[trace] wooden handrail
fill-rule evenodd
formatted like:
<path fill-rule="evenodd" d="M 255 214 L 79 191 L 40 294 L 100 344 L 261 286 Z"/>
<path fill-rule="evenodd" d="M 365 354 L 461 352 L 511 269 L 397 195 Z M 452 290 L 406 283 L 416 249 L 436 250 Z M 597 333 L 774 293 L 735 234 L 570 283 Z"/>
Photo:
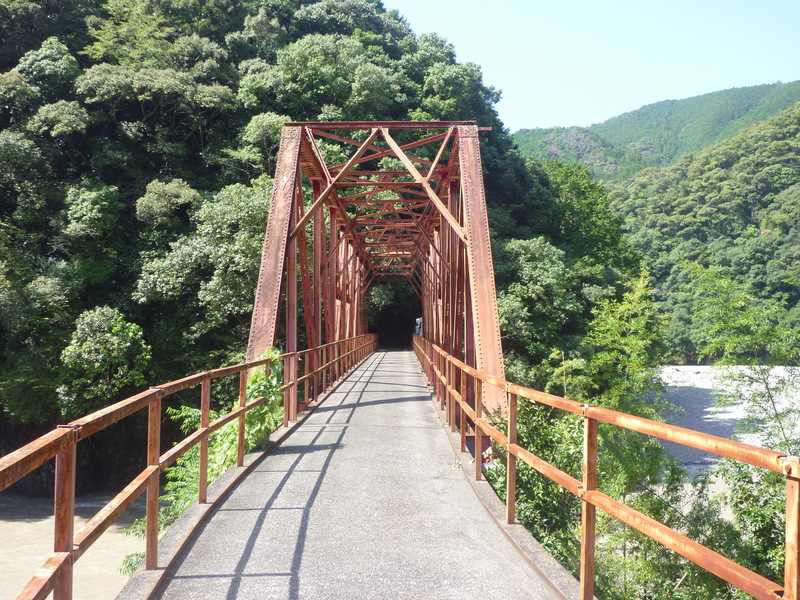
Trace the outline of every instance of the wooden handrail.
<path fill-rule="evenodd" d="M 272 360 L 267 358 L 237 364 L 195 374 L 154 387 L 57 428 L 24 446 L 0 458 L 0 492 L 53 458 L 58 461 L 55 489 L 56 506 L 55 551 L 17 596 L 18 600 L 25 599 L 46 598 L 52 591 L 55 600 L 66 600 L 72 597 L 72 566 L 98 538 L 147 490 L 147 512 L 146 569 L 153 569 L 157 566 L 158 510 L 158 484 L 160 474 L 181 455 L 197 444 L 205 445 L 210 435 L 228 423 L 239 420 L 240 455 L 237 459 L 241 465 L 246 413 L 266 401 L 262 396 L 246 403 L 246 378 L 249 371 L 268 364 Z M 143 409 L 148 409 L 148 465 L 74 535 L 71 528 L 74 521 L 75 449 L 80 441 Z M 316 399 L 333 383 L 377 349 L 377 335 L 365 334 L 293 353 L 281 354 L 279 360 L 298 360 L 308 355 L 326 358 L 314 360 L 316 368 L 282 386 L 285 399 L 303 382 L 312 377 L 322 383 L 303 399 L 307 402 Z M 160 450 L 161 415 L 160 409 L 162 398 L 198 385 L 202 387 L 200 427 L 162 454 Z M 209 423 L 211 381 L 231 375 L 240 376 L 240 404 L 229 412 Z M 297 405 L 291 406 L 284 400 L 284 424 L 297 417 Z M 201 485 L 199 502 L 205 502 L 205 486 Z M 200 481 L 207 480 L 207 470 L 200 468 Z"/>
<path fill-rule="evenodd" d="M 598 508 L 740 589 L 760 600 L 800 600 L 800 458 L 783 453 L 583 403 L 524 387 L 481 372 L 459 360 L 425 338 L 415 335 L 413 345 L 420 364 L 435 389 L 442 390 L 442 401 L 453 405 L 444 406 L 451 427 L 460 429 L 463 449 L 468 417 L 476 432 L 476 449 L 480 447 L 479 435 L 487 435 L 508 452 L 506 515 L 509 523 L 513 523 L 516 482 L 516 462 L 521 461 L 581 499 L 583 507 L 581 530 L 581 600 L 592 600 L 594 588 L 594 509 Z M 626 505 L 596 490 L 596 434 L 598 421 L 786 475 L 787 488 L 784 584 L 779 585 L 721 555 Z M 582 416 L 584 421 L 583 481 L 576 479 L 517 444 L 517 403 L 521 398 Z M 510 399 L 506 421 L 509 434 L 504 434 L 482 414 L 480 399 L 476 397 L 475 409 L 468 405 L 465 392 L 469 379 L 475 383 L 477 396 L 483 386 L 493 386 L 504 391 Z M 460 423 L 456 421 L 456 407 L 461 411 Z M 480 468 L 476 466 L 476 478 L 480 478 Z M 476 465 L 482 462 L 476 451 Z"/>

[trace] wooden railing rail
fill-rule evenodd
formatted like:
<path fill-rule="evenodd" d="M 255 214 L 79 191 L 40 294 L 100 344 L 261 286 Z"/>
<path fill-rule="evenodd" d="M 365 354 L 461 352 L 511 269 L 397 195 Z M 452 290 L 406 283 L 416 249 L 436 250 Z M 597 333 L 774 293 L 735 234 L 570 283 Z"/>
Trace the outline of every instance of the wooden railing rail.
<path fill-rule="evenodd" d="M 154 387 L 55 429 L 19 449 L 0 458 L 0 492 L 55 457 L 54 512 L 54 552 L 16 598 L 21 599 L 43 599 L 53 592 L 55 600 L 71 599 L 73 565 L 98 538 L 146 491 L 146 570 L 157 567 L 159 477 L 163 470 L 196 445 L 200 444 L 199 503 L 205 503 L 208 483 L 208 437 L 231 421 L 238 421 L 237 465 L 244 465 L 245 414 L 267 400 L 263 396 L 247 403 L 247 377 L 250 372 L 261 367 L 268 368 L 269 357 L 202 372 Z M 79 530 L 74 534 L 76 463 L 77 443 L 146 407 L 148 412 L 147 466 L 120 492 Z M 305 362 L 305 374 L 281 386 L 284 396 L 284 426 L 298 418 L 298 388 L 303 385 L 303 403 L 308 403 L 318 398 L 326 389 L 377 348 L 377 335 L 366 334 L 278 357 L 285 362 Z M 164 397 L 201 385 L 201 427 L 161 454 L 161 407 Z M 239 406 L 210 423 L 210 403 L 212 395 L 212 381 L 232 375 L 239 376 Z"/>
<path fill-rule="evenodd" d="M 421 366 L 441 403 L 452 430 L 460 430 L 462 452 L 466 449 L 467 426 L 470 421 L 475 435 L 476 459 L 475 478 L 482 477 L 482 461 L 479 456 L 483 436 L 488 436 L 507 451 L 506 519 L 510 523 L 515 522 L 515 508 L 517 464 L 520 460 L 582 500 L 580 587 L 582 600 L 592 600 L 594 592 L 595 513 L 598 508 L 731 584 L 760 600 L 800 600 L 800 458 L 783 453 L 575 401 L 523 387 L 481 372 L 459 360 L 425 338 L 414 336 L 414 349 Z M 597 490 L 597 437 L 598 421 L 783 474 L 786 478 L 787 497 L 786 502 L 785 571 L 783 586 L 775 583 Z M 521 398 L 582 416 L 584 421 L 582 479 L 576 479 L 517 444 L 517 410 Z M 501 389 L 507 397 L 507 414 L 503 416 L 509 434 L 504 434 L 483 413 L 481 406 L 483 387 L 488 385 Z M 466 397 L 471 392 L 475 397 L 475 408 L 470 407 Z"/>

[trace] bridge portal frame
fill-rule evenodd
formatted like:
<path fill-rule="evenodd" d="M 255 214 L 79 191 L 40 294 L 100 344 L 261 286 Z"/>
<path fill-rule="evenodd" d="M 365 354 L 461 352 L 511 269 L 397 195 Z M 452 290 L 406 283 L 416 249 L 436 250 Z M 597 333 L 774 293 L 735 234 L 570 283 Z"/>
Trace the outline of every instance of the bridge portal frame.
<path fill-rule="evenodd" d="M 305 321 L 305 343 L 311 348 L 367 332 L 363 300 L 370 286 L 388 281 L 406 281 L 421 299 L 425 337 L 481 371 L 503 378 L 504 370 L 479 140 L 480 128 L 472 121 L 412 122 L 291 122 L 283 126 L 248 344 L 247 360 L 253 360 L 275 342 L 281 311 L 285 316 L 286 353 L 298 351 L 300 320 Z M 489 388 L 480 402 L 486 412 L 504 411 L 505 397 Z M 298 374 L 297 363 L 286 365 L 289 381 Z M 298 398 L 287 399 L 290 406 L 297 407 Z"/>

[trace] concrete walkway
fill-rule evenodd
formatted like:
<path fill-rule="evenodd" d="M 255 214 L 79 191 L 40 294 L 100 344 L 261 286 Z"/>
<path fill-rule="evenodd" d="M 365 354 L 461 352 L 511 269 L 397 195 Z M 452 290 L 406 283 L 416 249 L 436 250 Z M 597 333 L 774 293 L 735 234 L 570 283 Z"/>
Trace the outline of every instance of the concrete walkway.
<path fill-rule="evenodd" d="M 231 492 L 178 561 L 168 585 L 158 597 L 173 599 L 390 599 L 548 599 L 557 597 L 511 544 L 483 508 L 464 477 L 411 352 L 378 352 L 366 360 L 275 452 L 270 454 Z"/>

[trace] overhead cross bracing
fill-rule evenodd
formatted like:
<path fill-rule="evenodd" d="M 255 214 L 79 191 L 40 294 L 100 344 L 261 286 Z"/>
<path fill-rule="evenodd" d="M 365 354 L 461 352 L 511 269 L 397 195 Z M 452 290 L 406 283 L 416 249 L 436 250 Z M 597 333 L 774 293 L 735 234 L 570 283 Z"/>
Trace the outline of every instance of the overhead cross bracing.
<path fill-rule="evenodd" d="M 371 285 L 392 281 L 406 281 L 421 299 L 424 336 L 469 363 L 501 378 L 504 374 L 479 144 L 479 127 L 472 121 L 439 122 L 370 122 L 286 123 L 282 134 L 248 348 L 250 360 L 274 343 L 281 298 L 286 297 L 286 351 L 297 350 L 298 310 L 305 316 L 306 344 L 311 347 L 365 333 L 368 327 L 363 316 L 364 296 Z M 500 396 L 486 399 L 490 410 L 501 406 Z"/>

